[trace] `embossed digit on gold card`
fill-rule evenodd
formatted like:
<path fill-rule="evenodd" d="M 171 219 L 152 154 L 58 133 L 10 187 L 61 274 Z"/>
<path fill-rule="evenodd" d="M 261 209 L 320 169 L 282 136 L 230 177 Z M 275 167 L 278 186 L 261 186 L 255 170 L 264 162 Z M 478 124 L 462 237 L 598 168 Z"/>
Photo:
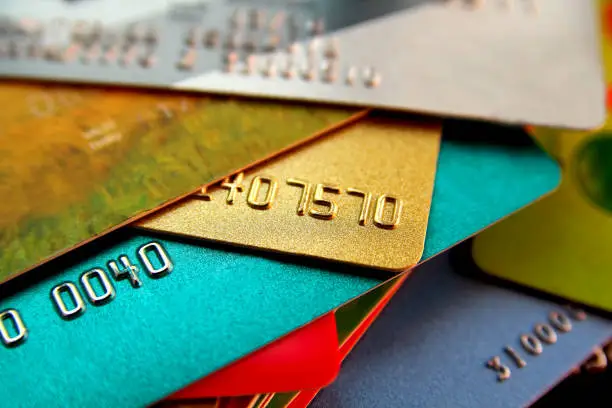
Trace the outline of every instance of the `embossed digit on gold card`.
<path fill-rule="evenodd" d="M 267 163 L 247 173 L 241 173 L 138 222 L 137 227 L 278 252 L 302 255 L 388 270 L 399 271 L 416 264 L 422 255 L 433 189 L 441 132 L 440 123 L 416 122 L 405 117 L 372 116 L 360 122 Z"/>

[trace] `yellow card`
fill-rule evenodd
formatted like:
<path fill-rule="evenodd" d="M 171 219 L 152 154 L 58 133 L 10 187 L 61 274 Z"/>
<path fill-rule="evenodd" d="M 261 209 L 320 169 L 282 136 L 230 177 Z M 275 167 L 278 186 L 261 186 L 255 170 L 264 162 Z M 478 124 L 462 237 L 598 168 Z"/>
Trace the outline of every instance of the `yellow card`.
<path fill-rule="evenodd" d="M 487 273 L 578 302 L 607 310 L 612 312 L 612 297 L 609 292 L 612 282 L 612 253 L 609 249 L 612 238 L 612 158 L 612 120 L 609 120 L 602 131 L 578 132 L 566 130 L 536 129 L 535 135 L 546 149 L 560 161 L 564 168 L 564 177 L 558 191 L 541 201 L 483 232 L 474 241 L 473 253 L 475 261 Z"/>
<path fill-rule="evenodd" d="M 301 255 L 394 271 L 403 270 L 418 262 L 422 254 L 433 189 L 441 132 L 441 124 L 410 121 L 406 118 L 371 116 L 364 120 L 274 160 L 248 173 L 241 173 L 213 188 L 184 200 L 137 223 L 142 228 L 273 251 Z"/>

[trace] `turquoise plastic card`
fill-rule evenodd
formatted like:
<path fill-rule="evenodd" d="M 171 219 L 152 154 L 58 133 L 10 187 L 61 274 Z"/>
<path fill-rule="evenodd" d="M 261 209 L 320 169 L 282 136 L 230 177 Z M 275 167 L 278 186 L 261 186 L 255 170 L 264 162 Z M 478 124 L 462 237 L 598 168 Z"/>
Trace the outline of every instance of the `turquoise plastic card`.
<path fill-rule="evenodd" d="M 464 240 L 510 214 L 515 212 L 554 190 L 560 184 L 561 174 L 559 165 L 538 147 L 534 143 L 532 139 L 519 129 L 511 127 L 503 127 L 482 123 L 462 121 L 447 121 L 444 125 L 443 136 L 439 158 L 431 210 L 422 262 Z"/>
<path fill-rule="evenodd" d="M 378 281 L 280 262 L 264 258 L 139 235 L 127 239 L 18 293 L 0 301 L 0 310 L 10 308 L 17 311 L 27 329 L 27 338 L 9 348 L 0 345 L 0 405 L 13 407 L 30 406 L 95 407 L 123 406 L 144 406 L 262 346 L 375 286 Z M 82 278 L 83 272 L 103 270 L 115 294 L 95 305 L 88 296 Z M 106 295 L 104 280 L 94 272 L 88 281 L 99 297 Z M 14 315 L 6 315 L 3 321 L 11 338 L 19 336 Z M 123 254 L 138 271 L 130 275 L 120 259 Z M 114 261 L 124 279 L 114 280 L 109 261 Z"/>
<path fill-rule="evenodd" d="M 29 274 L 0 287 L 0 374 L 0 405 L 13 407 L 34 406 L 71 408 L 76 407 L 145 406 L 257 349 L 379 284 L 378 280 L 348 273 L 356 270 L 341 265 L 329 266 L 299 265 L 262 254 L 236 252 L 192 242 L 179 242 L 141 233 L 131 233 L 131 237 L 120 239 L 115 234 L 45 266 L 45 271 L 35 274 L 39 280 L 31 283 Z M 559 167 L 535 145 L 488 143 L 462 136 L 488 132 L 493 139 L 506 139 L 499 127 L 470 127 L 451 123 L 445 131 L 439 162 L 424 259 L 432 256 L 552 190 L 559 181 Z M 520 136 L 510 132 L 511 140 Z M 105 242 L 110 242 L 106 248 L 99 249 Z"/>

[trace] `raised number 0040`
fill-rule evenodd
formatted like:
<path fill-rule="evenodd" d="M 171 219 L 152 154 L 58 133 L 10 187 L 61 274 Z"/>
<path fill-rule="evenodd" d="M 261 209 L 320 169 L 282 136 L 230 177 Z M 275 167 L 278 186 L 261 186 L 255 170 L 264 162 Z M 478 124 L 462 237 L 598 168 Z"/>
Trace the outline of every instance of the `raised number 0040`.
<path fill-rule="evenodd" d="M 157 278 L 162 277 L 169 273 L 173 270 L 173 265 L 169 257 L 163 247 L 158 242 L 152 242 L 142 246 L 138 251 L 138 255 L 148 274 L 153 278 Z M 149 257 L 150 252 L 155 254 L 160 264 L 160 267 L 155 267 Z"/>
<path fill-rule="evenodd" d="M 0 312 L 0 338 L 6 347 L 15 347 L 25 341 L 27 337 L 28 331 L 18 311 L 14 309 L 8 309 Z M 15 330 L 15 334 L 10 334 L 5 324 L 11 324 Z"/>
<path fill-rule="evenodd" d="M 73 319 L 81 315 L 86 309 L 85 303 L 76 286 L 71 282 L 65 282 L 54 287 L 51 292 L 51 297 L 58 312 L 62 318 L 68 320 Z M 67 294 L 71 301 L 72 305 L 70 306 L 66 304 L 63 297 L 63 293 Z"/>
<path fill-rule="evenodd" d="M 84 290 L 91 303 L 97 306 L 105 304 L 114 299 L 116 293 L 114 287 L 106 273 L 101 269 L 95 268 L 83 274 L 80 279 Z M 102 287 L 103 291 L 101 294 L 97 294 L 91 282 L 93 278 L 96 279 Z"/>

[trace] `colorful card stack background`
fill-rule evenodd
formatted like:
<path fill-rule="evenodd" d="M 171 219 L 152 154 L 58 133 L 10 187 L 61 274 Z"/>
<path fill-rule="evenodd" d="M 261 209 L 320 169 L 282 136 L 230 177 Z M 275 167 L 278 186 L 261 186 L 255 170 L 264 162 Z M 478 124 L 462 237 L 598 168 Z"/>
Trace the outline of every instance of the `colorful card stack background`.
<path fill-rule="evenodd" d="M 607 406 L 612 332 L 611 278 L 612 140 L 606 115 L 606 86 L 612 79 L 612 3 L 545 0 L 465 1 L 381 1 L 357 6 L 349 1 L 157 1 L 120 3 L 115 0 L 43 1 L 0 1 L 0 101 L 0 193 L 0 406 L 21 407 L 322 407 L 545 407 L 571 401 Z"/>

